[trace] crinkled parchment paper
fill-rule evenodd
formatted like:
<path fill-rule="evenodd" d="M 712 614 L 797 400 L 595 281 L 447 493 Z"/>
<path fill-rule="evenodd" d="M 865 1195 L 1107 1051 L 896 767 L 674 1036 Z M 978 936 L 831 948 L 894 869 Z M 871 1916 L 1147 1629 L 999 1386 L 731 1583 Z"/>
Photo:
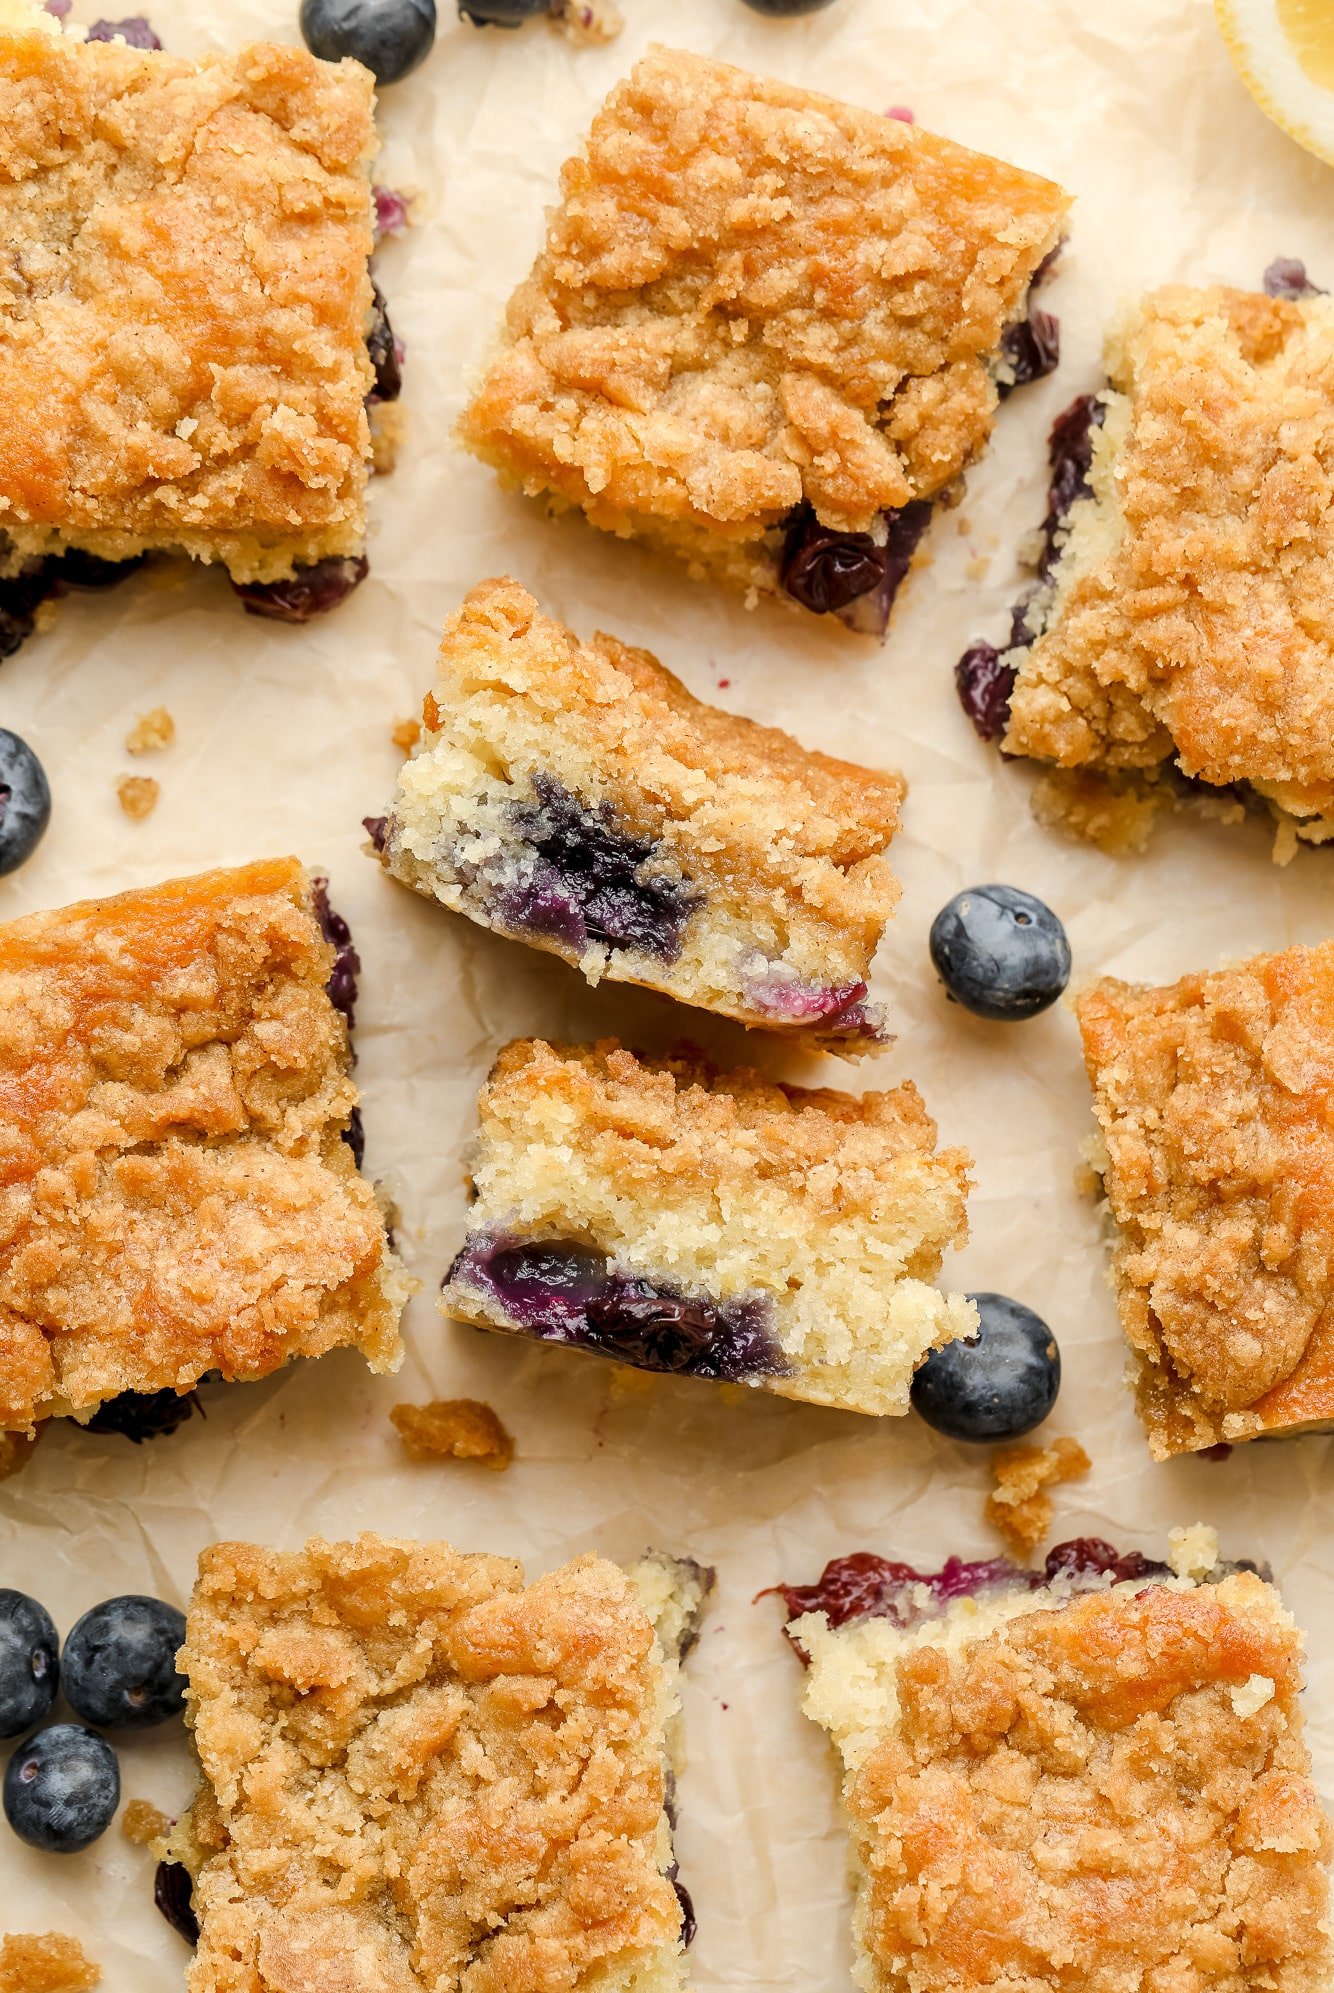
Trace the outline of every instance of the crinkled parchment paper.
<path fill-rule="evenodd" d="M 390 725 L 419 708 L 443 617 L 478 578 L 508 569 L 580 632 L 602 626 L 657 652 L 696 690 L 840 755 L 902 767 L 912 786 L 896 858 L 906 890 L 878 969 L 901 1036 L 883 1061 L 856 1069 L 826 1061 L 823 1079 L 859 1087 L 914 1077 L 948 1139 L 977 1157 L 971 1245 L 945 1269 L 951 1284 L 1013 1292 L 1049 1318 L 1065 1352 L 1065 1385 L 1050 1431 L 1077 1433 L 1095 1458 L 1090 1480 L 1058 1492 L 1059 1533 L 1093 1530 L 1161 1553 L 1170 1524 L 1208 1519 L 1230 1554 L 1269 1558 L 1311 1640 L 1308 1722 L 1325 1793 L 1334 1801 L 1334 1559 L 1330 1439 L 1247 1447 L 1225 1461 L 1153 1466 L 1129 1404 L 1097 1212 L 1074 1184 L 1090 1109 L 1072 1019 L 1063 1009 L 1020 1027 L 987 1026 L 946 1005 L 926 958 L 931 916 L 961 886 L 1000 877 L 1046 896 L 1067 920 L 1079 978 L 1106 971 L 1153 979 L 1330 932 L 1334 855 L 1313 851 L 1275 870 L 1264 830 L 1168 820 L 1143 860 L 1117 860 L 1060 841 L 1030 818 L 1027 774 L 977 743 L 954 701 L 951 666 L 968 639 L 1004 630 L 1018 543 L 1042 514 L 1045 428 L 1069 398 L 1099 381 L 1100 329 L 1123 295 L 1167 278 L 1252 284 L 1280 252 L 1334 284 L 1334 179 L 1262 120 L 1228 66 L 1207 0 L 842 0 L 806 20 L 767 23 L 736 0 L 626 0 L 627 32 L 607 49 L 576 49 L 542 24 L 516 34 L 469 30 L 442 0 L 442 35 L 424 70 L 383 97 L 383 181 L 421 191 L 422 225 L 381 252 L 380 277 L 408 349 L 403 460 L 374 493 L 371 579 L 341 612 L 303 631 L 245 619 L 220 576 L 192 575 L 66 603 L 57 626 L 0 669 L 0 717 L 42 753 L 56 794 L 53 827 L 34 861 L 0 885 L 0 918 L 260 854 L 294 851 L 329 871 L 366 965 L 358 1037 L 370 1168 L 394 1187 L 405 1255 L 424 1285 L 407 1316 L 408 1359 L 398 1379 L 375 1380 L 346 1353 L 255 1386 L 208 1392 L 208 1418 L 149 1446 L 53 1429 L 23 1476 L 0 1487 L 0 1581 L 41 1595 L 62 1627 L 107 1594 L 144 1589 L 184 1602 L 200 1546 L 236 1534 L 283 1546 L 370 1527 L 518 1555 L 535 1571 L 591 1546 L 621 1557 L 653 1543 L 716 1562 L 721 1584 L 687 1691 L 690 1764 L 682 1785 L 681 1863 L 699 1908 L 697 1984 L 813 1993 L 849 1984 L 843 1851 L 823 1738 L 798 1715 L 799 1672 L 758 1589 L 861 1546 L 926 1563 L 998 1549 L 981 1516 L 987 1461 L 908 1420 L 876 1422 L 678 1380 L 645 1380 L 580 1355 L 533 1351 L 441 1322 L 433 1293 L 461 1237 L 461 1152 L 490 1056 L 512 1034 L 621 1035 L 659 1047 L 684 1030 L 716 1050 L 801 1078 L 782 1053 L 652 998 L 584 985 L 551 959 L 482 934 L 387 882 L 362 853 L 361 817 L 384 807 L 398 763 Z M 754 612 L 573 523 L 550 525 L 450 446 L 449 431 L 512 285 L 527 270 L 558 171 L 608 87 L 655 38 L 766 70 L 876 108 L 908 104 L 929 127 L 1059 178 L 1078 195 L 1071 246 L 1048 301 L 1063 317 L 1065 358 L 1057 376 L 1012 399 L 960 511 L 937 521 L 883 651 L 768 607 Z M 181 1985 L 188 1954 L 151 1905 L 151 1859 L 113 1832 L 82 1857 L 30 1853 L 0 1825 L 0 1929 L 64 1929 L 81 1937 L 118 1993 L 162 1993 Z M 386 1415 L 395 1401 L 466 1394 L 490 1400 L 517 1435 L 518 1459 L 508 1474 L 408 1461 Z M 296 32 L 294 0 L 159 0 L 159 31 L 182 53 Z M 123 1747 L 124 1791 L 177 1810 L 191 1786 L 184 1740 L 160 1733 Z M 161 703 L 176 717 L 177 745 L 132 764 L 122 744 L 136 716 Z M 114 796 L 126 771 L 161 780 L 157 812 L 132 824 Z"/>

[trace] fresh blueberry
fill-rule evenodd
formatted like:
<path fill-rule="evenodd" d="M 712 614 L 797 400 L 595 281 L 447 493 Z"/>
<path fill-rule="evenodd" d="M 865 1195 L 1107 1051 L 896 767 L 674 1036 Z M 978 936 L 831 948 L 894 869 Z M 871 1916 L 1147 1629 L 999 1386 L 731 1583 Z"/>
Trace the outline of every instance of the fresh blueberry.
<path fill-rule="evenodd" d="M 517 28 L 527 20 L 550 11 L 550 0 L 458 0 L 459 14 L 475 26 L 493 25 L 504 28 Z"/>
<path fill-rule="evenodd" d="M 106 1740 L 78 1725 L 60 1724 L 43 1729 L 15 1751 L 4 1776 L 3 1810 L 16 1835 L 30 1845 L 47 1853 L 77 1853 L 99 1838 L 114 1817 L 121 1793 L 117 1754 Z"/>
<path fill-rule="evenodd" d="M 381 86 L 396 82 L 421 65 L 433 46 L 437 22 L 436 0 L 301 0 L 300 28 L 307 47 L 318 57 L 333 62 L 351 56 L 372 71 Z"/>
<path fill-rule="evenodd" d="M 33 854 L 49 823 L 51 804 L 49 785 L 39 759 L 26 742 L 10 731 L 0 728 L 0 877 L 15 870 Z"/>
<path fill-rule="evenodd" d="M 936 916 L 929 934 L 930 957 L 950 996 L 978 1016 L 1011 1022 L 1033 1017 L 1054 1003 L 1067 985 L 1071 969 L 1071 953 L 1063 925 L 1049 907 L 1034 896 L 1006 885 L 992 884 L 959 892 Z"/>
<path fill-rule="evenodd" d="M 768 17 L 778 18 L 791 17 L 814 12 L 830 4 L 832 0 L 745 0 L 752 10 Z"/>
<path fill-rule="evenodd" d="M 17 1737 L 44 1719 L 54 1702 L 59 1681 L 58 1636 L 50 1616 L 36 1600 L 14 1589 L 0 1589 L 0 1738 Z"/>
<path fill-rule="evenodd" d="M 958 1440 L 985 1442 L 1015 1439 L 1041 1423 L 1053 1409 L 1061 1381 L 1058 1345 L 1045 1322 L 1031 1310 L 1003 1295 L 986 1292 L 970 1295 L 979 1310 L 979 1331 L 975 1338 L 954 1341 L 931 1353 L 915 1373 L 910 1394 L 913 1407 L 932 1428 Z"/>
<path fill-rule="evenodd" d="M 185 1639 L 185 1619 L 179 1610 L 152 1597 L 129 1595 L 108 1600 L 87 1612 L 67 1635 L 62 1658 L 62 1685 L 69 1704 L 83 1720 L 109 1728 L 145 1728 L 163 1723 L 183 1710 L 185 1681 L 176 1668 L 176 1654 Z"/>

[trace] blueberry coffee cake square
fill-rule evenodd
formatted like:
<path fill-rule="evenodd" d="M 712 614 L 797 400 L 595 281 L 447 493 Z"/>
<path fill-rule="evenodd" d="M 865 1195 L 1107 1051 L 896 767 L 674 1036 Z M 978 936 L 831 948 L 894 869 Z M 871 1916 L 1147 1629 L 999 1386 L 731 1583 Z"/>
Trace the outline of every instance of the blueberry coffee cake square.
<path fill-rule="evenodd" d="M 1082 994 L 1077 1010 L 1100 1136 L 1096 1158 L 1115 1235 L 1113 1269 L 1120 1316 L 1131 1349 L 1138 1406 L 1156 1457 L 1334 1424 L 1334 941 L 1259 957 L 1158 988 L 1105 979 Z"/>
<path fill-rule="evenodd" d="M 698 702 L 656 659 L 603 633 L 583 644 L 511 580 L 478 586 L 447 624 L 434 689 L 424 701 L 424 733 L 403 770 L 389 816 L 368 824 L 386 867 L 401 882 L 494 930 L 561 956 L 589 979 L 640 983 L 698 1007 L 826 1049 L 855 1054 L 877 1050 L 884 1034 L 884 1010 L 867 998 L 871 959 L 900 893 L 887 856 L 905 789 L 902 778 L 807 751 L 787 735 Z"/>
<path fill-rule="evenodd" d="M 973 1302 L 934 1285 L 946 1248 L 965 1242 L 970 1159 L 961 1149 L 936 1149 L 936 1129 L 912 1084 L 862 1096 L 773 1084 L 754 1071 L 718 1072 L 697 1056 L 644 1060 L 610 1040 L 591 1048 L 558 1047 L 533 1039 L 503 1050 L 480 1097 L 467 1236 L 444 1284 L 443 1312 L 481 1327 L 589 1351 L 640 1368 L 755 1386 L 786 1397 L 877 1415 L 907 1413 L 913 1369 L 934 1347 L 977 1332 Z"/>
<path fill-rule="evenodd" d="M 190 1993 L 414 1993 L 466 1987 L 470 1993 L 665 1993 L 683 1986 L 691 1912 L 672 1857 L 673 1761 L 679 1747 L 678 1668 L 700 1625 L 713 1574 L 697 1564 L 655 1556 L 630 1569 L 587 1555 L 527 1584 L 513 1560 L 365 1534 L 352 1543 L 313 1541 L 291 1554 L 240 1542 L 213 1544 L 201 1557 L 181 1658 L 201 1785 L 169 1848 L 191 1873 L 200 1944 L 189 1976 Z"/>
<path fill-rule="evenodd" d="M 354 1346 L 378 1372 L 398 1367 L 398 1317 L 407 1290 L 371 1186 L 359 1176 L 353 1149 L 358 1123 L 345 1011 L 350 1008 L 351 949 L 332 946 L 321 926 L 346 934 L 323 889 L 295 859 L 275 859 L 30 916 L 0 926 L 0 1431 L 27 1432 L 48 1417 L 112 1418 L 127 1394 L 188 1393 L 204 1375 L 258 1379 L 294 1358 Z"/>
<path fill-rule="evenodd" d="M 808 1665 L 804 1707 L 839 1752 L 856 1887 L 856 1982 L 868 1993 L 1149 1993 L 1323 1993 L 1331 1982 L 1328 1867 L 1331 1843 L 1302 1730 L 1302 1638 L 1277 1594 L 1252 1567 L 1222 1564 L 1212 1530 L 1174 1530 L 1170 1565 L 1087 1538 L 1056 1546 L 1042 1571 L 953 1559 L 933 1575 L 864 1552 L 833 1562 L 816 1585 L 786 1587 L 790 1639 Z"/>
<path fill-rule="evenodd" d="M 147 553 L 165 551 L 223 565 L 254 609 L 296 618 L 334 599 L 364 573 L 365 498 L 371 442 L 365 403 L 378 384 L 367 339 L 377 326 L 369 259 L 373 246 L 374 78 L 357 63 L 324 64 L 298 48 L 260 43 L 193 61 L 64 28 L 34 0 L 17 0 L 0 17 L 0 228 L 7 250 L 0 290 L 0 655 L 30 631 L 35 604 L 60 588 L 104 586 Z"/>
<path fill-rule="evenodd" d="M 1056 365 L 1057 325 L 1029 297 L 1060 243 L 1069 202 L 1057 185 L 899 121 L 682 51 L 653 49 L 596 115 L 585 151 L 567 164 L 540 258 L 510 301 L 503 339 L 461 424 L 462 441 L 508 481 L 623 538 L 638 538 L 686 563 L 693 573 L 838 617 L 857 630 L 880 635 L 934 504 L 955 502 L 964 469 L 986 444 L 999 395 Z"/>
<path fill-rule="evenodd" d="M 992 726 L 1008 752 L 1050 765 L 1041 789 L 1042 813 L 1118 849 L 1142 845 L 1157 804 L 1199 803 L 1233 819 L 1254 807 L 1276 825 L 1275 857 L 1334 838 L 1334 658 L 1329 609 L 1334 593 L 1334 523 L 1329 466 L 1334 440 L 1334 301 L 1321 294 L 1279 297 L 1228 289 L 1171 287 L 1146 296 L 1114 330 L 1107 345 L 1108 390 L 1075 403 L 1053 430 L 1053 480 L 1037 582 L 1017 611 L 1008 652 L 977 646 L 961 664 L 961 687 L 983 667 L 1001 681 Z"/>

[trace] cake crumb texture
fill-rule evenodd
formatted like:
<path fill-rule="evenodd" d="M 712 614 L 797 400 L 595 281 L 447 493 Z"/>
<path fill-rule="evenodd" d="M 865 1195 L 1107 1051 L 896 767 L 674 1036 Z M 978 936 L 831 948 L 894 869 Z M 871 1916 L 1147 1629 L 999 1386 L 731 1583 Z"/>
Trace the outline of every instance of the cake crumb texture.
<path fill-rule="evenodd" d="M 121 1830 L 125 1839 L 134 1845 L 151 1847 L 166 1836 L 173 1822 L 153 1803 L 140 1799 L 133 1799 L 128 1802 L 121 1819 Z"/>
<path fill-rule="evenodd" d="M 160 783 L 154 778 L 126 776 L 117 781 L 117 796 L 122 810 L 131 820 L 142 821 L 154 811 L 160 797 Z"/>
<path fill-rule="evenodd" d="M 214 1545 L 202 1555 L 184 1649 L 190 1719 L 203 1773 L 200 1798 L 180 1843 L 194 1872 L 201 1941 L 189 1978 L 191 1993 L 361 1993 L 566 1993 L 566 1989 L 678 1987 L 681 1913 L 665 1869 L 670 1859 L 664 1808 L 662 1664 L 651 1623 L 631 1582 L 617 1566 L 585 1556 L 524 1588 L 520 1567 L 504 1559 L 366 1536 L 283 1555 L 242 1543 Z"/>
<path fill-rule="evenodd" d="M 1045 758 L 1065 769 L 1147 770 L 1167 762 L 1217 788 L 1243 783 L 1311 842 L 1334 836 L 1334 468 L 1334 304 L 1324 297 L 1293 301 L 1222 288 L 1170 287 L 1150 294 L 1108 340 L 1107 366 L 1113 388 L 1103 435 L 1095 443 L 1091 496 L 1074 506 L 1047 626 L 1029 651 L 1010 653 L 1019 668 L 1005 743 L 1008 752 Z"/>
<path fill-rule="evenodd" d="M 995 1450 L 989 1463 L 996 1484 L 985 1505 L 986 1520 L 995 1527 L 1015 1553 L 1025 1557 L 1049 1534 L 1055 1509 L 1047 1488 L 1088 1475 L 1092 1462 L 1083 1447 L 1075 1439 L 1062 1436 L 1046 1447 L 1026 1443 Z"/>
<path fill-rule="evenodd" d="M 744 586 L 771 582 L 778 548 L 763 541 L 805 499 L 829 527 L 865 532 L 882 512 L 946 488 L 987 440 L 997 397 L 986 363 L 1060 232 L 1068 201 L 1054 184 L 881 115 L 675 49 L 654 48 L 617 87 L 595 118 L 585 152 L 567 163 L 542 255 L 509 304 L 505 339 L 461 425 L 464 443 L 527 489 L 582 507 L 594 524 L 621 534 L 642 533 Z"/>
<path fill-rule="evenodd" d="M 301 49 L 259 43 L 192 63 L 169 55 L 0 26 L 0 229 L 8 251 L 0 281 L 0 548 L 27 557 L 74 545 L 115 561 L 158 547 L 224 562 L 237 581 L 272 581 L 320 558 L 361 552 L 369 439 L 364 400 L 374 379 L 365 340 L 371 302 L 373 79 L 359 64 L 324 65 Z"/>
<path fill-rule="evenodd" d="M 1329 1986 L 1328 1870 L 1331 1842 L 1301 1730 L 1299 1635 L 1273 1593 L 1253 1575 L 1236 1575 L 1209 1587 L 1093 1593 L 1010 1621 L 1000 1633 L 953 1650 L 923 1644 L 898 1662 L 898 1721 L 849 1778 L 846 1796 L 865 1873 L 857 1920 L 863 1986 L 878 1993 L 1042 1993 L 1079 1986 L 1080 1993 L 1321 1993 Z"/>
<path fill-rule="evenodd" d="M 392 1407 L 390 1417 L 407 1452 L 417 1459 L 450 1458 L 476 1462 L 494 1471 L 504 1471 L 511 1465 L 515 1449 L 514 1440 L 490 1405 L 480 1401 L 459 1399 L 416 1405 L 404 1403 Z"/>
<path fill-rule="evenodd" d="M 1136 1360 L 1138 1405 L 1158 1457 L 1267 1433 L 1298 1430 L 1334 1418 L 1334 1130 L 1328 1105 L 1334 1094 L 1334 943 L 1291 949 L 1155 989 L 1105 979 L 1086 992 L 1076 1004 L 1099 1127 L 1106 1147 L 1105 1189 L 1118 1234 L 1113 1263 L 1121 1320 Z"/>
<path fill-rule="evenodd" d="M 171 745 L 175 738 L 175 722 L 168 708 L 158 706 L 141 716 L 127 735 L 125 745 L 128 752 L 134 755 L 160 751 Z"/>
<path fill-rule="evenodd" d="M 308 877 L 296 859 L 276 859 L 23 918 L 0 927 L 0 1428 L 23 1432 L 52 1413 L 85 1416 L 122 1391 L 188 1390 L 209 1370 L 230 1379 L 262 1377 L 293 1357 L 354 1345 L 380 1370 L 396 1367 L 403 1277 L 389 1251 L 372 1188 L 359 1177 L 344 1135 L 356 1102 L 345 1024 L 325 992 L 334 957 L 311 912 Z"/>
<path fill-rule="evenodd" d="M 101 1970 L 84 1952 L 77 1940 L 57 1933 L 39 1934 L 9 1934 L 0 1939 L 0 1993 L 88 1993 L 103 1982 Z"/>

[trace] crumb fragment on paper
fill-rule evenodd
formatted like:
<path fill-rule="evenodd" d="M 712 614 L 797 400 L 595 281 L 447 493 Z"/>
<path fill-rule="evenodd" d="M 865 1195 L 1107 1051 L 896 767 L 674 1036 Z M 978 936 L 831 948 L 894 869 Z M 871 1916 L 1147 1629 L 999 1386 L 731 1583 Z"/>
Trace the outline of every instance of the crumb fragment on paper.
<path fill-rule="evenodd" d="M 123 812 L 132 819 L 141 820 L 147 817 L 157 805 L 160 793 L 160 784 L 154 778 L 126 776 L 118 780 L 116 792 Z"/>
<path fill-rule="evenodd" d="M 89 1993 L 101 1983 L 101 1969 L 87 1957 L 77 1940 L 58 1933 L 10 1934 L 0 1940 L 0 1993 Z"/>
<path fill-rule="evenodd" d="M 434 1402 L 422 1405 L 401 1404 L 393 1407 L 389 1415 L 407 1451 L 417 1459 L 450 1458 L 476 1462 L 495 1472 L 507 1470 L 514 1456 L 514 1440 L 491 1407 L 482 1401 L 460 1399 Z"/>
<path fill-rule="evenodd" d="M 150 1848 L 164 1839 L 172 1824 L 168 1816 L 151 1802 L 135 1798 L 128 1803 L 121 1822 L 121 1830 L 125 1839 L 136 1845 Z"/>
<path fill-rule="evenodd" d="M 159 705 L 140 717 L 127 736 L 125 743 L 126 749 L 132 756 L 162 750 L 171 745 L 175 737 L 175 722 L 168 708 Z"/>
<path fill-rule="evenodd" d="M 397 720 L 392 730 L 391 738 L 395 746 L 405 753 L 409 752 L 420 742 L 422 731 L 421 721 L 415 717 Z"/>
<path fill-rule="evenodd" d="M 572 39 L 581 43 L 605 44 L 619 35 L 624 26 L 624 17 L 614 0 L 553 0 L 552 14 Z"/>
<path fill-rule="evenodd" d="M 1026 1558 L 1051 1529 L 1054 1506 L 1046 1488 L 1084 1476 L 1091 1468 L 1090 1458 L 1078 1441 L 1062 1436 L 1049 1447 L 1021 1444 L 997 1450 L 990 1462 L 997 1486 L 987 1500 L 984 1513 L 1015 1553 Z"/>

